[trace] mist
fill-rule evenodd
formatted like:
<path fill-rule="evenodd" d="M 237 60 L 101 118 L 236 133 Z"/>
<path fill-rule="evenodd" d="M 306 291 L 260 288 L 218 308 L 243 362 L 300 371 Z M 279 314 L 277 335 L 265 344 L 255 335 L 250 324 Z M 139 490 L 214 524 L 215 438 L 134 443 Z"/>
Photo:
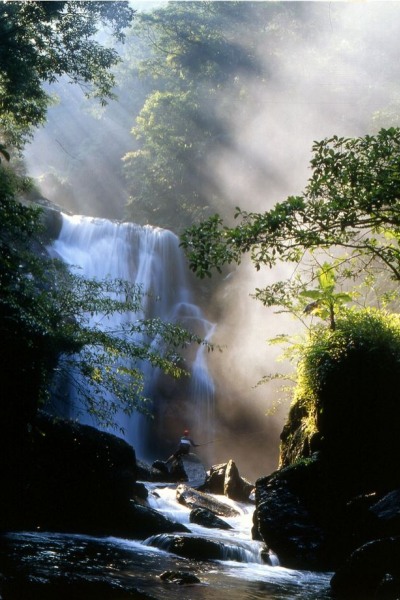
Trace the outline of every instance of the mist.
<path fill-rule="evenodd" d="M 229 201 L 232 208 L 225 216 L 231 221 L 234 207 L 239 206 L 245 210 L 262 212 L 292 194 L 301 194 L 310 175 L 309 166 L 313 141 L 334 135 L 349 137 L 375 133 L 381 127 L 398 125 L 391 106 L 397 102 L 398 92 L 400 4 L 396 2 L 299 2 L 296 10 L 314 24 L 311 35 L 304 39 L 301 30 L 289 33 L 274 55 L 261 44 L 257 51 L 258 61 L 267 75 L 263 78 L 254 78 L 244 71 L 241 75 L 248 91 L 238 111 L 228 115 L 222 98 L 217 98 L 217 106 L 221 106 L 220 119 L 229 135 L 230 143 L 209 156 L 208 175 L 212 182 Z M 256 288 L 291 275 L 294 268 L 283 265 L 272 271 L 257 272 L 247 260 L 222 278 L 215 274 L 211 295 L 204 309 L 218 322 L 214 342 L 224 348 L 210 353 L 209 364 L 216 383 L 218 420 L 213 448 L 213 460 L 220 463 L 233 457 L 242 474 L 251 479 L 268 474 L 278 466 L 279 438 L 291 398 L 279 404 L 279 386 L 272 384 L 257 386 L 257 382 L 266 374 L 289 369 L 289 365 L 276 363 L 281 350 L 268 346 L 267 340 L 279 333 L 297 332 L 298 325 L 289 317 L 265 308 L 250 296 Z M 82 92 L 63 82 L 56 90 L 59 95 L 58 103 L 49 111 L 49 123 L 36 134 L 25 155 L 30 174 L 37 178 L 43 194 L 66 211 L 118 219 L 122 218 L 127 197 L 122 171 L 122 156 L 136 145 L 129 131 L 134 123 L 135 111 L 140 104 L 141 89 L 136 89 L 137 99 L 125 97 L 111 104 L 106 112 L 96 111 L 84 100 Z M 192 434 L 198 443 L 208 442 L 207 433 L 200 424 Z M 64 194 L 60 194 L 60 172 L 69 175 Z M 86 141 L 85 154 L 76 155 L 77 139 Z M 275 414 L 268 414 L 276 404 Z"/>

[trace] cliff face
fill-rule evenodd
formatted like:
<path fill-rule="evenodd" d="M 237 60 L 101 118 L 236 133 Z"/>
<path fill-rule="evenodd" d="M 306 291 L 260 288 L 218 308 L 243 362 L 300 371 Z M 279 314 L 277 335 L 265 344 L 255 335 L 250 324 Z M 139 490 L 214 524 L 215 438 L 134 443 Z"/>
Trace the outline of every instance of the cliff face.
<path fill-rule="evenodd" d="M 309 458 L 318 451 L 330 475 L 334 477 L 349 497 L 357 493 L 384 492 L 400 484 L 397 468 L 400 458 L 400 446 L 398 439 L 400 428 L 400 367 L 399 356 L 389 348 L 377 345 L 373 347 L 350 348 L 341 361 L 329 366 L 329 372 L 320 388 L 315 408 L 316 431 L 311 435 L 307 433 L 307 424 L 310 414 L 300 400 L 292 406 L 281 436 L 281 467 L 287 467 L 303 458 Z"/>
<path fill-rule="evenodd" d="M 400 431 L 400 350 L 397 328 L 388 334 L 377 327 L 373 337 L 341 340 L 343 350 L 332 357 L 332 353 L 322 353 L 316 368 L 321 376 L 312 403 L 302 396 L 293 404 L 281 435 L 280 468 L 270 476 L 257 481 L 256 523 L 263 539 L 278 555 L 285 566 L 296 568 L 338 570 L 333 582 L 339 597 L 359 586 L 362 599 L 381 596 L 366 595 L 366 587 L 358 584 L 371 567 L 372 553 L 378 565 L 370 591 L 375 592 L 387 572 L 400 585 L 399 574 L 390 561 L 386 564 L 378 559 L 381 549 L 391 545 L 385 540 L 398 538 L 400 534 L 400 473 L 398 466 L 400 459 L 399 435 Z M 353 578 L 353 566 L 356 570 L 356 579 Z"/>

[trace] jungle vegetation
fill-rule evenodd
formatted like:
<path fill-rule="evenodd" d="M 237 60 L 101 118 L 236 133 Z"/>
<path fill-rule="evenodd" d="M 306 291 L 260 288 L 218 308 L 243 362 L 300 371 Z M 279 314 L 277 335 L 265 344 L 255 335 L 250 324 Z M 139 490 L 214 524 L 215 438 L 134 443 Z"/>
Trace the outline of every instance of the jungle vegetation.
<path fill-rule="evenodd" d="M 133 12 L 125 2 L 52 2 L 4 3 L 0 5 L 1 50 L 0 67 L 1 132 L 2 136 L 0 175 L 0 327 L 2 338 L 0 353 L 2 388 L 1 414 L 4 422 L 17 427 L 31 421 L 39 404 L 45 402 L 54 372 L 66 364 L 75 366 L 78 391 L 89 412 L 103 425 L 112 425 L 115 414 L 120 408 L 128 413 L 135 409 L 147 412 L 146 400 L 143 396 L 143 378 L 139 365 L 145 361 L 173 376 L 184 374 L 180 361 L 179 349 L 192 342 L 200 342 L 199 338 L 176 326 L 156 320 L 140 320 L 117 331 L 89 325 L 90 315 L 106 316 L 114 312 L 139 312 L 145 291 L 119 280 L 93 281 L 71 273 L 61 262 L 49 258 L 45 250 L 46 234 L 43 226 L 42 209 L 28 202 L 39 195 L 31 180 L 24 175 L 16 159 L 17 169 L 13 169 L 13 160 L 8 148 L 12 147 L 15 154 L 36 126 L 44 120 L 50 99 L 42 84 L 68 75 L 74 83 L 90 86 L 103 103 L 110 97 L 114 78 L 110 68 L 119 60 L 115 51 L 100 45 L 94 38 L 99 27 L 108 23 L 119 41 L 123 40 L 123 29 L 131 20 Z M 152 343 L 157 335 L 161 345 L 155 349 Z M 113 392 L 115 400 L 109 401 L 108 392 Z"/>
<path fill-rule="evenodd" d="M 307 17 L 305 3 L 235 2 L 173 2 L 156 10 L 135 15 L 131 28 L 132 11 L 125 2 L 56 2 L 4 3 L 0 4 L 0 88 L 3 215 L 2 240 L 11 253 L 2 266 L 8 294 L 2 327 L 11 333 L 8 309 L 14 321 L 26 305 L 30 318 L 41 313 L 33 304 L 43 300 L 43 290 L 66 281 L 67 276 L 59 266 L 39 266 L 27 252 L 40 224 L 37 213 L 14 202 L 29 184 L 25 178 L 15 179 L 6 163 L 15 148 L 21 148 L 34 129 L 47 118 L 51 92 L 43 85 L 67 77 L 103 103 L 117 92 L 125 134 L 122 152 L 106 123 L 115 123 L 115 104 L 93 110 L 87 117 L 99 123 L 95 135 L 77 140 L 67 168 L 53 174 L 57 193 L 71 186 L 73 180 L 87 181 L 95 163 L 107 175 L 109 164 L 122 183 L 122 156 L 128 201 L 124 211 L 128 220 L 167 227 L 181 234 L 192 270 L 202 277 L 240 262 L 243 254 L 249 254 L 257 270 L 272 268 L 283 262 L 297 268 L 294 277 L 256 290 L 255 295 L 263 304 L 296 314 L 306 326 L 307 344 L 326 325 L 326 336 L 337 335 L 349 306 L 368 305 L 372 288 L 378 291 L 371 303 L 395 311 L 400 267 L 398 241 L 399 134 L 397 100 L 371 114 L 367 98 L 375 108 L 379 81 L 370 85 L 364 95 L 359 117 L 374 133 L 352 137 L 334 136 L 314 142 L 311 151 L 311 177 L 304 191 L 274 204 L 270 210 L 260 213 L 239 208 L 231 215 L 229 194 L 221 187 L 211 167 L 222 152 L 234 159 L 239 172 L 265 182 L 273 176 L 252 156 L 245 156 L 231 130 L 233 114 L 238 121 L 260 108 L 252 97 L 255 81 L 265 90 L 273 89 L 275 77 L 289 42 L 315 39 L 318 24 Z M 71 337 L 55 340 L 55 347 L 72 352 L 90 335 L 80 317 L 79 308 L 91 295 L 101 301 L 94 288 L 79 296 L 80 283 L 68 280 L 74 295 L 71 306 L 62 308 L 77 320 L 67 323 Z M 15 295 L 18 265 L 23 265 L 24 286 L 32 286 L 31 274 L 40 267 L 35 290 Z M 94 39 L 96 30 L 106 24 L 111 32 L 104 46 Z M 16 330 L 24 347 L 38 348 L 37 342 L 23 336 L 22 320 Z M 396 65 L 387 57 L 388 80 L 396 80 Z M 45 311 L 60 316 L 57 295 L 45 298 L 56 306 Z M 122 63 L 112 45 L 124 41 Z M 87 371 L 95 381 L 98 372 L 95 365 Z M 43 323 L 37 322 L 33 328 L 45 335 Z M 319 57 L 323 71 L 330 58 Z M 372 47 L 372 61 L 382 50 Z M 346 50 L 350 59 L 355 50 L 351 45 Z M 57 132 L 57 117 L 49 124 Z M 169 368 L 177 368 L 172 353 Z M 46 356 L 44 372 L 50 374 Z M 380 130 L 379 122 L 390 123 Z M 49 330 L 50 338 L 57 332 Z"/>

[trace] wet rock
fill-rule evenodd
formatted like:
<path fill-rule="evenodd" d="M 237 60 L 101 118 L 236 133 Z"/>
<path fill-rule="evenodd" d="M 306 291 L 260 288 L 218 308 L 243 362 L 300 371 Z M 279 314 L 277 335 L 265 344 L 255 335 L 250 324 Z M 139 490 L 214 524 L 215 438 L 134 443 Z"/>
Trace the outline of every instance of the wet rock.
<path fill-rule="evenodd" d="M 244 478 L 240 476 L 237 466 L 233 460 L 229 460 L 227 463 L 223 463 L 212 466 L 208 473 L 204 484 L 200 489 L 203 491 L 220 495 L 225 495 L 230 498 L 237 501 L 248 502 L 251 494 L 255 486 Z"/>
<path fill-rule="evenodd" d="M 224 495 L 234 500 L 244 502 L 249 501 L 250 494 L 254 488 L 254 484 L 250 483 L 239 475 L 238 469 L 234 461 L 230 460 L 226 466 L 224 481 Z"/>
<path fill-rule="evenodd" d="M 225 474 L 227 463 L 223 463 L 212 466 L 210 470 L 207 474 L 206 480 L 204 484 L 201 489 L 207 492 L 219 495 L 224 495 L 224 486 Z"/>
<path fill-rule="evenodd" d="M 171 583 L 175 583 L 181 585 L 196 584 L 201 583 L 200 579 L 196 576 L 191 573 L 187 572 L 177 571 L 165 571 L 160 575 L 160 579 Z"/>
<path fill-rule="evenodd" d="M 400 590 L 400 563 L 398 558 L 400 554 L 400 537 L 392 537 L 372 541 L 360 547 L 352 554 L 341 568 L 337 570 L 331 580 L 331 587 L 335 597 L 354 600 L 368 600 L 377 599 L 398 600 Z"/>
<path fill-rule="evenodd" d="M 9 527 L 97 533 L 112 531 L 119 522 L 133 495 L 136 478 L 136 461 L 134 449 L 122 439 L 89 426 L 61 419 L 60 420 L 40 412 L 32 429 L 30 453 L 26 458 L 29 470 L 24 481 L 26 495 L 20 494 L 18 514 L 12 515 L 3 510 L 0 516 L 0 526 Z M 3 481 L 2 494 L 6 497 L 7 483 Z"/>
<path fill-rule="evenodd" d="M 135 482 L 133 486 L 133 492 L 132 499 L 136 501 L 137 502 L 142 503 L 146 501 L 148 497 L 148 491 L 145 485 L 144 484 L 139 482 Z"/>
<path fill-rule="evenodd" d="M 179 482 L 188 482 L 188 476 L 185 470 L 184 464 L 181 458 L 177 458 L 179 459 L 175 459 L 171 462 L 170 469 L 170 476 L 172 481 Z"/>
<path fill-rule="evenodd" d="M 398 489 L 390 492 L 383 497 L 370 507 L 369 511 L 377 521 L 376 526 L 380 530 L 381 536 L 386 535 L 400 535 L 400 490 Z"/>
<path fill-rule="evenodd" d="M 176 493 L 178 502 L 193 509 L 196 508 L 205 508 L 207 509 L 216 515 L 220 516 L 231 517 L 239 516 L 241 514 L 236 509 L 212 497 L 212 496 L 189 487 L 189 486 L 182 484 L 177 487 Z"/>
<path fill-rule="evenodd" d="M 190 513 L 189 519 L 191 523 L 195 523 L 204 527 L 209 528 L 217 528 L 226 530 L 233 529 L 231 525 L 218 517 L 212 512 L 210 510 L 201 508 L 194 508 Z"/>
<path fill-rule="evenodd" d="M 171 482 L 171 480 L 168 469 L 164 461 L 156 461 L 151 465 L 141 460 L 137 460 L 137 479 L 141 481 L 154 482 Z"/>
<path fill-rule="evenodd" d="M 60 575 L 51 579 L 28 577 L 19 574 L 18 577 L 6 578 L 0 578 L 0 597 L 5 600 L 54 600 L 55 597 L 59 600 L 98 600 L 101 598 L 107 598 L 107 600 L 121 600 L 130 599 L 143 600 L 150 599 L 150 596 L 135 589 L 127 590 L 117 583 L 103 580 L 88 580 Z"/>
<path fill-rule="evenodd" d="M 154 509 L 131 502 L 129 511 L 126 514 L 126 518 L 122 526 L 123 532 L 128 533 L 136 537 L 145 538 L 149 536 L 161 533 L 176 532 L 189 532 L 189 529 L 183 524 L 173 521 Z"/>
<path fill-rule="evenodd" d="M 281 565 L 296 569 L 322 569 L 327 567 L 328 556 L 325 533 L 319 524 L 308 496 L 317 490 L 310 489 L 303 493 L 296 489 L 299 479 L 304 478 L 304 487 L 307 487 L 308 474 L 302 469 L 288 469 L 277 472 L 268 477 L 260 479 L 256 482 L 256 517 L 258 524 L 258 529 L 264 541 L 271 550 L 278 555 Z"/>
<path fill-rule="evenodd" d="M 234 560 L 238 562 L 248 562 L 248 555 L 243 547 L 233 541 L 221 541 L 193 535 L 162 534 L 151 537 L 145 541 L 146 544 L 172 553 L 185 558 L 202 561 L 207 560 Z"/>
<path fill-rule="evenodd" d="M 162 549 L 182 557 L 198 560 L 222 560 L 224 556 L 223 546 L 219 542 L 201 537 L 192 536 L 164 535 L 157 535 L 146 540 L 146 544 Z"/>

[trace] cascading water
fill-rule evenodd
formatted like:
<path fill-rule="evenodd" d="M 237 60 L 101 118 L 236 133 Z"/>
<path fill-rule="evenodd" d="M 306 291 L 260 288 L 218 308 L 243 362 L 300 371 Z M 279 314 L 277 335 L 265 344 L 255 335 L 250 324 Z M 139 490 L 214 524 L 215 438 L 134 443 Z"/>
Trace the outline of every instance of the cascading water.
<path fill-rule="evenodd" d="M 100 280 L 107 278 L 120 278 L 140 287 L 144 291 L 142 314 L 116 314 L 106 319 L 107 327 L 113 326 L 117 329 L 121 319 L 135 321 L 140 318 L 159 318 L 163 321 L 178 324 L 208 340 L 212 335 L 214 326 L 205 319 L 200 309 L 194 302 L 188 285 L 187 268 L 177 237 L 170 231 L 148 226 L 142 227 L 132 223 L 118 223 L 104 219 L 63 215 L 63 225 L 58 238 L 51 247 L 51 252 L 72 267 L 77 267 L 83 276 Z M 200 423 L 209 436 L 213 430 L 214 412 L 214 384 L 208 371 L 204 346 L 199 346 L 191 357 L 186 357 L 190 374 L 190 384 L 172 381 L 150 365 L 142 364 L 145 385 L 144 394 L 152 399 L 158 416 L 158 429 L 171 430 L 175 436 L 182 426 L 193 427 L 196 432 Z M 124 436 L 143 458 L 148 454 L 145 435 L 148 425 L 147 420 L 138 413 L 129 418 L 121 412 L 118 424 L 124 431 Z M 68 385 L 68 416 L 87 423 L 92 421 L 82 413 L 82 409 L 72 387 Z"/>

